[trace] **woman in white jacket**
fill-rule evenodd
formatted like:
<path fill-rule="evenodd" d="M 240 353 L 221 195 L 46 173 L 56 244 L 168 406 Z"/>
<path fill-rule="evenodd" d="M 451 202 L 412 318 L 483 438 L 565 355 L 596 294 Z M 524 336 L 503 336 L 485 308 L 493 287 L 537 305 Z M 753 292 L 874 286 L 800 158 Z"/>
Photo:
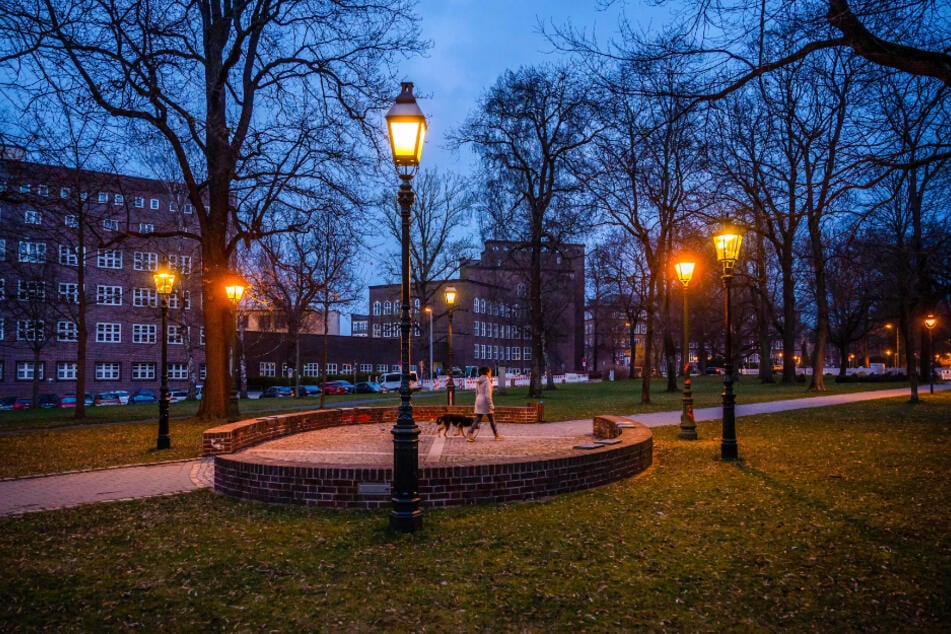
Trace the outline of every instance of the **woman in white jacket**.
<path fill-rule="evenodd" d="M 494 435 L 495 440 L 502 440 L 503 437 L 498 434 L 494 419 L 494 404 L 492 394 L 491 369 L 487 367 L 480 367 L 478 371 L 479 375 L 476 384 L 476 392 L 474 408 L 475 419 L 467 438 L 468 442 L 474 442 L 476 436 L 483 416 L 487 416 L 489 422 Z"/>

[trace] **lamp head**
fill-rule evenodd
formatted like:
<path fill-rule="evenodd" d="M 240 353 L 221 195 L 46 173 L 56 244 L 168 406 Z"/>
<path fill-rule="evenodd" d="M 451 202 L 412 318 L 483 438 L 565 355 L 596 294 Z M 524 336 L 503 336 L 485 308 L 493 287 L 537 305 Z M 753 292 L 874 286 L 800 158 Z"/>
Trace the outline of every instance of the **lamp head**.
<path fill-rule="evenodd" d="M 176 276 L 174 272 L 165 265 L 163 264 L 153 275 L 153 279 L 156 290 L 159 295 L 166 296 L 170 294 L 176 280 Z"/>
<path fill-rule="evenodd" d="M 444 297 L 446 302 L 450 307 L 450 308 L 454 306 L 457 295 L 456 289 L 452 286 L 448 286 L 444 291 Z"/>
<path fill-rule="evenodd" d="M 928 330 L 933 330 L 937 323 L 937 320 L 933 314 L 929 314 L 925 320 L 924 319 L 924 324 Z"/>
<path fill-rule="evenodd" d="M 237 274 L 233 274 L 227 281 L 225 285 L 225 292 L 228 299 L 235 305 L 239 303 L 247 286 L 247 282 Z"/>
<path fill-rule="evenodd" d="M 416 172 L 420 162 L 427 125 L 425 116 L 419 107 L 413 94 L 413 82 L 403 82 L 401 92 L 385 116 L 387 123 L 394 163 L 401 178 L 405 180 L 411 180 Z"/>
<path fill-rule="evenodd" d="M 713 241 L 717 258 L 723 267 L 724 276 L 732 276 L 734 267 L 738 258 L 743 236 L 741 231 L 735 226 L 730 223 L 726 223 L 721 228 L 713 237 Z"/>
<path fill-rule="evenodd" d="M 695 270 L 696 263 L 688 258 L 684 258 L 676 263 L 674 266 L 678 279 L 686 289 L 691 280 Z"/>

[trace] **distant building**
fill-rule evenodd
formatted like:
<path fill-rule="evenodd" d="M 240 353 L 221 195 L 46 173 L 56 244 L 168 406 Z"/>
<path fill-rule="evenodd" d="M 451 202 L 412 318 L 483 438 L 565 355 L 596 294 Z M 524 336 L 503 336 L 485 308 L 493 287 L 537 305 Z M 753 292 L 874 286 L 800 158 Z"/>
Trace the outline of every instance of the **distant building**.
<path fill-rule="evenodd" d="M 85 358 L 86 390 L 93 392 L 144 387 L 158 389 L 160 375 L 158 365 L 161 336 L 168 340 L 169 384 L 174 388 L 201 381 L 204 373 L 204 336 L 201 313 L 201 258 L 198 243 L 177 237 L 158 237 L 161 233 L 181 230 L 197 232 L 199 226 L 192 207 L 178 185 L 161 181 L 50 166 L 0 157 L 0 392 L 27 395 L 35 376 L 43 382 L 41 392 L 73 392 L 78 371 L 78 342 L 81 335 L 80 310 L 85 306 L 88 349 Z M 165 260 L 179 273 L 176 289 L 170 299 L 168 332 L 160 333 L 160 309 L 151 273 Z"/>

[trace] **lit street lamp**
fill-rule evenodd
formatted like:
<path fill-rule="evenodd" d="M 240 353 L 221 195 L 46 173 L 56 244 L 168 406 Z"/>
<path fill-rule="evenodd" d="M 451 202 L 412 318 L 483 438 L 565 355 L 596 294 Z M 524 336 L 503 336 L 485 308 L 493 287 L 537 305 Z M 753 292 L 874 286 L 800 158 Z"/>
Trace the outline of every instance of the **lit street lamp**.
<path fill-rule="evenodd" d="M 937 322 L 936 317 L 930 313 L 924 321 L 924 325 L 928 329 L 929 335 L 929 378 L 930 394 L 934 393 L 933 385 L 934 383 L 934 359 L 933 336 L 933 332 Z"/>
<path fill-rule="evenodd" d="M 240 416 L 239 407 L 240 375 L 238 341 L 238 306 L 243 296 L 247 284 L 239 275 L 233 275 L 225 287 L 226 296 L 232 303 L 234 310 L 234 324 L 232 336 L 232 388 L 229 400 L 229 420 L 238 420 Z"/>
<path fill-rule="evenodd" d="M 689 333 L 688 318 L 689 320 L 687 290 L 695 268 L 695 262 L 688 259 L 683 259 L 675 264 L 677 276 L 683 287 L 683 328 L 682 361 L 684 377 L 683 404 L 680 427 L 679 438 L 693 440 L 698 438 L 693 408 L 693 403 L 691 386 L 689 356 Z"/>
<path fill-rule="evenodd" d="M 433 309 L 429 306 L 425 306 L 424 311 L 429 314 L 429 376 L 430 382 L 434 384 L 433 367 Z"/>
<path fill-rule="evenodd" d="M 731 290 L 735 264 L 737 260 L 743 237 L 737 227 L 725 226 L 713 239 L 717 257 L 723 268 L 722 278 L 724 289 L 725 323 L 725 356 L 722 401 L 722 428 L 721 457 L 725 460 L 736 460 L 739 456 L 735 428 L 735 396 L 733 390 L 733 362 Z"/>
<path fill-rule="evenodd" d="M 396 170 L 402 182 L 398 194 L 401 223 L 401 362 L 400 403 L 397 421 L 391 432 L 394 439 L 394 472 L 392 490 L 393 509 L 390 515 L 390 527 L 402 532 L 413 532 L 423 524 L 418 489 L 418 456 L 419 428 L 414 421 L 411 402 L 410 373 L 410 230 L 411 210 L 415 197 L 411 182 L 419 167 L 426 129 L 426 120 L 413 95 L 413 84 L 405 81 L 401 86 L 401 93 L 385 116 Z"/>
<path fill-rule="evenodd" d="M 449 373 L 447 387 L 447 404 L 451 406 L 454 405 L 454 396 L 455 388 L 453 374 L 454 365 L 453 362 L 453 315 L 455 302 L 457 295 L 457 291 L 453 286 L 449 286 L 444 291 L 444 298 L 448 307 L 448 365 Z"/>
<path fill-rule="evenodd" d="M 159 420 L 157 442 L 157 449 L 170 449 L 169 422 L 169 405 L 170 395 L 168 386 L 167 353 L 168 298 L 176 281 L 176 275 L 164 265 L 153 274 L 154 284 L 160 299 L 161 317 L 161 328 L 160 332 L 161 346 L 160 376 L 159 407 Z"/>
<path fill-rule="evenodd" d="M 886 323 L 885 328 L 889 330 L 895 329 L 896 342 L 896 346 L 894 360 L 894 366 L 896 370 L 899 368 L 900 362 L 900 338 L 899 329 L 895 327 L 890 323 Z"/>

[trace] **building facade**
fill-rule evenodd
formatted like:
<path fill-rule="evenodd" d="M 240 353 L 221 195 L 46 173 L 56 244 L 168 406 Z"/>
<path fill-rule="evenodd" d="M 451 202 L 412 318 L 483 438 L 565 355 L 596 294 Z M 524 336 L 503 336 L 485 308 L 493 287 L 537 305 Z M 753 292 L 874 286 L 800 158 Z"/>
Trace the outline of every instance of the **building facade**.
<path fill-rule="evenodd" d="M 159 387 L 160 338 L 167 339 L 169 387 L 182 389 L 201 381 L 204 369 L 204 334 L 201 322 L 201 259 L 197 242 L 167 235 L 181 231 L 198 232 L 194 210 L 176 185 L 160 181 L 50 166 L 8 158 L 0 159 L 0 392 L 28 396 L 36 377 L 40 392 L 73 393 L 81 364 L 85 370 L 87 392 Z M 152 274 L 163 261 L 176 271 L 178 279 L 170 299 L 167 332 L 160 332 L 160 308 Z M 80 359 L 80 337 L 86 338 L 85 359 Z"/>

